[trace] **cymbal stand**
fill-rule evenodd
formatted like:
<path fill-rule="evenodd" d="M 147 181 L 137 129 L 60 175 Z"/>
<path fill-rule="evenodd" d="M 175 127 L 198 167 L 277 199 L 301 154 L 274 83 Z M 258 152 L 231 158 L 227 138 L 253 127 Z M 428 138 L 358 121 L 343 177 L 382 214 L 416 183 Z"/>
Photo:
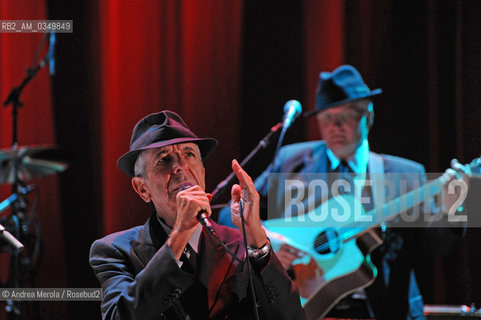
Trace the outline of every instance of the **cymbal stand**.
<path fill-rule="evenodd" d="M 9 95 L 5 101 L 4 106 L 12 105 L 12 150 L 18 150 L 18 108 L 24 106 L 20 100 L 20 96 L 26 86 L 48 62 L 50 56 L 48 50 L 42 60 L 37 64 L 37 60 L 40 52 L 47 38 L 48 33 L 45 33 L 37 49 L 32 67 L 27 68 L 26 72 L 27 74 L 19 86 L 12 89 Z M 13 194 L 17 195 L 16 199 L 12 205 L 12 220 L 14 224 L 14 229 L 13 234 L 20 242 L 24 242 L 25 233 L 27 228 L 24 222 L 26 210 L 28 206 L 25 196 L 20 190 L 25 189 L 25 184 L 21 179 L 20 175 L 21 157 L 18 157 L 13 160 L 14 170 L 14 182 L 12 188 Z M 22 274 L 22 267 L 21 254 L 17 250 L 13 250 L 10 259 L 9 285 L 19 289 L 24 286 L 24 278 Z M 21 319 L 22 308 L 19 301 L 14 301 L 8 300 L 6 308 L 9 319 Z M 33 318 L 39 318 L 37 313 Z"/>

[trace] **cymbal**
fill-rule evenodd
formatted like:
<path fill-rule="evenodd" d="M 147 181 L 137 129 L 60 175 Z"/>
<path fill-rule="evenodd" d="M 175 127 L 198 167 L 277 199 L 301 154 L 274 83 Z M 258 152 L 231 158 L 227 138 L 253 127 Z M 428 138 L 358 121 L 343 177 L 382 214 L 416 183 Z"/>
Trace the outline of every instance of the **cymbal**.
<path fill-rule="evenodd" d="M 22 181 L 26 181 L 58 173 L 66 170 L 68 167 L 71 161 L 70 157 L 64 152 L 52 146 L 25 146 L 14 149 L 0 149 L 0 183 L 14 184 L 15 180 L 15 163 L 18 164 L 19 179 Z"/>

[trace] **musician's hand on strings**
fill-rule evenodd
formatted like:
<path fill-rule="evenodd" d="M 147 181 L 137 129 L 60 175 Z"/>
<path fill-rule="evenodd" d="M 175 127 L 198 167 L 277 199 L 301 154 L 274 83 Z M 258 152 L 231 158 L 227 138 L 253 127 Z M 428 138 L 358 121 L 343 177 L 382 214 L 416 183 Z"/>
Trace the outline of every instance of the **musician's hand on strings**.
<path fill-rule="evenodd" d="M 233 159 L 232 164 L 233 170 L 239 180 L 239 184 L 234 184 L 231 191 L 232 200 L 231 203 L 231 213 L 233 224 L 242 231 L 242 225 L 239 206 L 241 203 L 245 223 L 247 242 L 248 245 L 256 248 L 260 248 L 267 243 L 267 237 L 264 230 L 261 226 L 259 214 L 259 195 L 250 176 L 245 172 L 237 161 Z"/>
<path fill-rule="evenodd" d="M 446 171 L 452 178 L 443 186 L 442 201 L 444 207 L 443 210 L 444 212 L 452 214 L 461 206 L 462 206 L 463 202 L 466 197 L 469 185 L 469 179 L 472 174 L 471 170 L 469 166 L 460 164 L 456 158 L 451 161 L 451 168 Z"/>
<path fill-rule="evenodd" d="M 305 254 L 304 252 L 286 243 L 284 243 L 276 253 L 276 254 L 284 268 L 287 270 L 292 266 L 293 262 L 294 261 L 300 258 L 302 258 Z"/>

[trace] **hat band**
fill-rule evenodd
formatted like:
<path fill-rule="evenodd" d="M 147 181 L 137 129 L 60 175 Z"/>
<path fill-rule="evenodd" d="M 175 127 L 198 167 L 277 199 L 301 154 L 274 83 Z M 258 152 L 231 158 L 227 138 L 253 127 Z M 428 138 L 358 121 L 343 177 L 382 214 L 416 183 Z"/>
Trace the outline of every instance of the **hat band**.
<path fill-rule="evenodd" d="M 190 138 L 197 139 L 198 137 L 189 130 L 182 128 L 184 130 L 179 130 L 178 128 L 167 126 L 168 127 L 159 128 L 152 130 L 147 131 L 136 140 L 130 147 L 130 151 L 141 149 L 147 146 L 157 142 L 170 140 L 178 138 Z"/>

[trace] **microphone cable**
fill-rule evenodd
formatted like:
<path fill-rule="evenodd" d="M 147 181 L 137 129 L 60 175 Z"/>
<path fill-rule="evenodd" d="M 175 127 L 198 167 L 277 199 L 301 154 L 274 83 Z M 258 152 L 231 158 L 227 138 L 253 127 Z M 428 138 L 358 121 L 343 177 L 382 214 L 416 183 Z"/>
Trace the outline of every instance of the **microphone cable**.
<path fill-rule="evenodd" d="M 245 220 L 243 214 L 242 197 L 239 201 L 239 211 L 241 219 L 241 223 L 246 257 L 245 260 L 247 263 L 248 275 L 249 285 L 251 289 L 251 294 L 254 310 L 255 320 L 259 320 L 259 317 L 257 304 L 257 300 L 254 286 L 253 281 L 252 269 L 250 261 L 248 257 L 248 249 L 246 233 L 245 226 Z"/>
<path fill-rule="evenodd" d="M 212 224 L 213 222 L 211 218 L 207 215 L 205 210 L 200 210 L 197 214 L 197 219 L 205 230 L 223 247 L 225 251 L 237 261 L 240 262 L 244 262 L 244 261 L 238 258 L 229 249 L 219 237 Z M 189 183 L 184 183 L 186 184 L 181 185 L 179 189 L 181 191 L 185 190 L 193 186 L 193 185 Z"/>
<path fill-rule="evenodd" d="M 204 219 L 199 219 L 201 224 L 208 232 L 224 249 L 227 253 L 237 261 L 243 263 L 247 263 L 247 270 L 248 274 L 249 286 L 251 289 L 251 295 L 254 311 L 255 319 L 260 320 L 258 312 L 257 301 L 253 280 L 252 269 L 251 263 L 248 257 L 248 250 L 247 239 L 246 234 L 245 221 L 243 213 L 242 198 L 239 202 L 239 212 L 241 219 L 241 226 L 243 237 L 243 241 L 245 248 L 245 260 L 240 259 L 233 253 L 229 249 L 218 236 L 214 230 L 213 226 L 207 226 Z M 210 217 L 205 217 L 211 222 Z"/>
<path fill-rule="evenodd" d="M 203 219 L 198 220 L 202 226 L 207 230 L 209 235 L 211 235 L 224 249 L 229 255 L 237 261 L 242 263 L 246 261 L 245 260 L 239 259 L 225 244 L 219 237 L 217 233 L 214 229 L 213 226 L 208 227 Z M 212 219 L 209 217 L 206 218 L 212 223 Z"/>

